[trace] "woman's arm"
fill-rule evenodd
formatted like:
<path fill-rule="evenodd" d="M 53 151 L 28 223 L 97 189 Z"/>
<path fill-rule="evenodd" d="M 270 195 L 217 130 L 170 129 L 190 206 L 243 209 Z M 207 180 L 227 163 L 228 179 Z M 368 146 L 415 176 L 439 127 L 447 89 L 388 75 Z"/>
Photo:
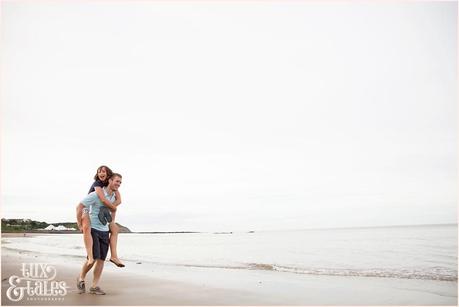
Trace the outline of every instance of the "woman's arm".
<path fill-rule="evenodd" d="M 118 190 L 116 192 L 115 190 L 115 195 L 116 199 L 114 203 L 112 204 L 115 206 L 117 206 L 121 204 L 121 196 Z"/>
<path fill-rule="evenodd" d="M 76 213 L 77 223 L 78 229 L 82 230 L 82 214 L 84 206 L 83 204 L 79 203 L 76 208 Z"/>
<path fill-rule="evenodd" d="M 111 202 L 106 199 L 101 187 L 95 187 L 95 191 L 97 195 L 103 204 L 105 206 L 109 208 L 110 210 L 115 211 L 116 211 L 116 206 L 114 206 Z"/>

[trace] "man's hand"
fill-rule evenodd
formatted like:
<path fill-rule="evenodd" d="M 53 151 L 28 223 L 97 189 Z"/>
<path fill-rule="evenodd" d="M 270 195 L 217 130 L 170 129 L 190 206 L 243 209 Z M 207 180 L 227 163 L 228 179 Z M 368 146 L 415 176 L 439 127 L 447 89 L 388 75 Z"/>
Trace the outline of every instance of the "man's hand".
<path fill-rule="evenodd" d="M 83 226 L 82 225 L 78 223 L 77 226 L 80 231 L 83 232 Z"/>

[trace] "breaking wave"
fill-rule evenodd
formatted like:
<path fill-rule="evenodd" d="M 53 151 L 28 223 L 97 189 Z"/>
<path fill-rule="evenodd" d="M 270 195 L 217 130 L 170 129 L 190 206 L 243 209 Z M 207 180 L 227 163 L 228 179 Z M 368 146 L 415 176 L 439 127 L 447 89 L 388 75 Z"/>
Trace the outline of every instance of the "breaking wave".
<path fill-rule="evenodd" d="M 224 269 L 254 270 L 280 272 L 310 275 L 338 276 L 349 277 L 362 277 L 385 278 L 420 279 L 425 280 L 450 281 L 457 282 L 458 278 L 457 271 L 439 267 L 435 267 L 424 269 L 393 269 L 385 268 L 363 269 L 329 268 L 303 268 L 261 263 L 246 263 L 248 264 L 240 265 L 228 266 L 192 264 L 167 264 L 165 265 L 183 266 L 188 267 Z"/>

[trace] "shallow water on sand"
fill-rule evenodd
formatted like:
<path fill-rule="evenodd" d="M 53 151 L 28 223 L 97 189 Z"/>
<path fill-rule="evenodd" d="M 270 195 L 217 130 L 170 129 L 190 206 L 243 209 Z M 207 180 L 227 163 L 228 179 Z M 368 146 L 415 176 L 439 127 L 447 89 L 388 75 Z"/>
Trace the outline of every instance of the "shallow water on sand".
<path fill-rule="evenodd" d="M 271 271 L 280 274 L 295 274 L 341 276 L 355 276 L 381 278 L 414 279 L 457 282 L 457 225 L 418 226 L 305 230 L 275 231 L 224 234 L 204 233 L 174 234 L 119 234 L 119 253 L 124 260 L 164 266 L 246 270 Z M 84 256 L 82 236 L 77 234 L 70 235 L 58 234 L 29 237 L 2 238 L 2 246 L 10 248 L 57 255 L 74 256 Z"/>

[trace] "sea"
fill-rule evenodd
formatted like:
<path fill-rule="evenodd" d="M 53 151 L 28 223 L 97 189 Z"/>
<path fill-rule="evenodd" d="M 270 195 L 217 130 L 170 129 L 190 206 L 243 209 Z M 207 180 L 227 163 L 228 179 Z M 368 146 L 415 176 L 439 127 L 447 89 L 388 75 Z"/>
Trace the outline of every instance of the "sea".
<path fill-rule="evenodd" d="M 442 282 L 458 282 L 458 231 L 456 223 L 447 225 L 435 225 L 321 229 L 219 233 L 124 233 L 119 235 L 118 249 L 120 257 L 126 262 L 136 264 L 149 264 L 153 267 L 161 267 L 164 272 L 169 268 L 192 268 L 226 270 L 269 271 L 278 274 L 295 274 L 317 276 L 341 276 L 422 280 L 428 280 Z M 85 255 L 82 234 L 49 234 L 23 237 L 2 237 L 2 247 L 6 248 L 45 254 L 50 258 L 59 257 L 83 258 Z"/>

